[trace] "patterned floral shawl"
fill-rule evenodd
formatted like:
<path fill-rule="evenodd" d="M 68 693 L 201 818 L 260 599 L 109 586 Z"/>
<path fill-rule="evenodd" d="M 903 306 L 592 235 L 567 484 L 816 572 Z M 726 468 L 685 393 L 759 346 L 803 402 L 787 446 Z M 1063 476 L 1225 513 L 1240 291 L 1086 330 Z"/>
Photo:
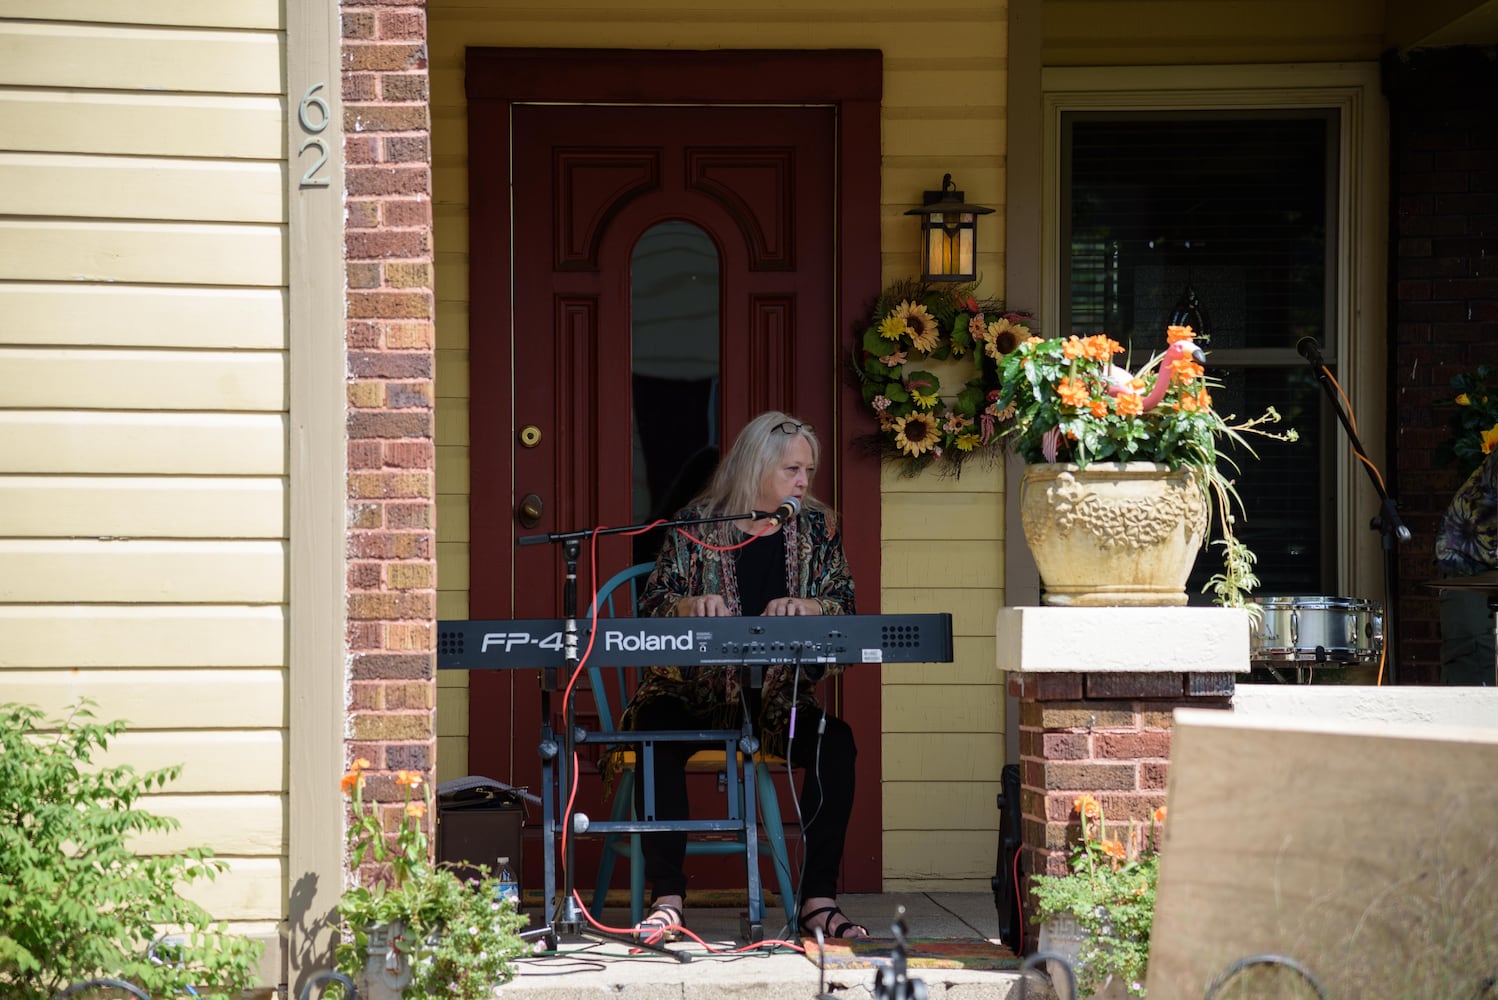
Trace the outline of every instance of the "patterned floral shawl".
<path fill-rule="evenodd" d="M 817 601 L 824 615 L 855 613 L 854 585 L 838 532 L 823 511 L 807 508 L 784 526 L 787 594 Z M 742 614 L 733 554 L 709 550 L 671 531 L 640 596 L 638 612 L 641 616 L 671 616 L 682 597 L 706 594 L 721 594 L 731 615 Z M 640 686 L 622 715 L 621 729 L 630 729 L 639 706 L 662 697 L 676 699 L 710 728 L 733 728 L 739 724 L 740 672 L 735 667 L 715 665 L 696 667 L 663 666 L 648 668 Z M 759 734 L 765 751 L 783 757 L 785 753 L 795 667 L 771 667 L 765 671 Z M 803 674 L 794 702 L 801 708 L 818 708 L 814 684 Z M 683 520 L 703 516 L 702 510 L 693 506 L 676 515 Z M 832 676 L 843 668 L 831 666 L 825 675 Z"/>

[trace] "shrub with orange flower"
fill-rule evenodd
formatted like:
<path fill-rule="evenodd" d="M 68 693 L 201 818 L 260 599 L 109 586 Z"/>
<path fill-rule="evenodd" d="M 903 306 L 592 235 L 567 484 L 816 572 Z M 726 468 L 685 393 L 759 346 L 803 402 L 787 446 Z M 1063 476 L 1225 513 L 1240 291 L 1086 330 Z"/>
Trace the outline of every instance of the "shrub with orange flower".
<path fill-rule="evenodd" d="M 1143 996 L 1158 877 L 1160 836 L 1167 814 L 1164 806 L 1153 811 L 1148 824 L 1124 822 L 1110 830 L 1099 801 L 1086 793 L 1073 803 L 1081 832 L 1070 859 L 1069 873 L 1061 876 L 1036 875 L 1030 880 L 1039 922 L 1073 919 L 1087 938 L 1077 957 L 1078 995 L 1100 991 L 1111 975 L 1134 996 Z"/>
<path fill-rule="evenodd" d="M 1281 419 L 1273 407 L 1257 418 L 1233 424 L 1213 408 L 1209 387 L 1219 384 L 1205 373 L 1204 358 L 1190 327 L 1172 326 L 1166 329 L 1167 349 L 1133 372 L 1113 364 L 1125 348 L 1105 334 L 1047 339 L 1029 336 L 997 360 L 999 392 L 994 403 L 1003 422 L 998 436 L 1008 439 L 1023 460 L 1032 463 L 1073 463 L 1083 468 L 1094 462 L 1145 462 L 1195 470 L 1211 510 L 1215 511 L 1224 551 L 1224 572 L 1209 583 L 1221 604 L 1245 605 L 1258 582 L 1251 571 L 1255 556 L 1234 536 L 1233 509 L 1242 507 L 1230 478 L 1238 469 L 1218 450 L 1224 438 L 1253 453 L 1242 435 L 1252 433 L 1283 440 L 1296 440 L 1296 432 L 1274 433 L 1265 428 Z"/>
<path fill-rule="evenodd" d="M 386 805 L 365 802 L 366 773 L 372 765 L 363 757 L 354 761 L 339 783 L 351 806 L 351 820 L 347 833 L 351 867 L 370 884 L 355 884 L 339 897 L 340 941 L 335 955 L 339 969 L 357 983 L 364 970 L 373 933 L 388 931 L 388 985 L 398 982 L 404 1000 L 491 997 L 496 986 L 514 976 L 510 960 L 520 954 L 524 946 L 516 932 L 526 922 L 511 903 L 500 899 L 498 881 L 483 870 L 483 879 L 465 883 L 451 868 L 433 864 L 423 820 L 429 815 L 430 794 L 421 772 L 397 770 L 393 784 L 403 792 L 403 802 Z M 341 988 L 334 983 L 325 996 L 338 998 Z M 393 831 L 386 830 L 388 819 L 395 820 Z"/>

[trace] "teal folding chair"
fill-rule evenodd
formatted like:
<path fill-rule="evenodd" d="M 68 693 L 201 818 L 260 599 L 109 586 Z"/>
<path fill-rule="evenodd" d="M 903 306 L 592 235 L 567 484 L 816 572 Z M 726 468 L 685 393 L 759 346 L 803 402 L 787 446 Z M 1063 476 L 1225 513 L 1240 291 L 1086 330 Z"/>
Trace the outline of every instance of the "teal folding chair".
<path fill-rule="evenodd" d="M 769 765 L 784 765 L 784 759 L 756 753 L 753 770 L 760 814 L 759 843 L 772 860 L 787 921 L 794 926 L 795 898 L 780 812 Z M 629 860 L 631 923 L 639 925 L 645 913 L 645 869 L 640 834 L 606 834 L 604 840 L 592 907 L 596 914 L 604 907 L 616 857 L 623 856 Z M 639 563 L 614 575 L 601 586 L 595 599 L 601 617 L 634 617 L 640 589 L 655 564 Z M 622 709 L 630 694 L 629 668 L 589 665 L 588 672 L 602 731 L 616 728 L 612 697 Z M 636 754 L 632 747 L 619 746 L 607 752 L 623 756 L 622 767 L 612 796 L 611 821 L 633 821 Z M 741 826 L 735 839 L 688 840 L 687 856 L 741 854 L 747 857 L 745 828 Z M 703 750 L 693 754 L 688 763 L 688 772 L 706 770 L 714 773 L 746 763 L 741 760 L 729 762 L 725 750 Z M 763 898 L 749 898 L 750 923 L 758 924 L 764 913 Z M 605 676 L 606 671 L 613 671 L 612 684 Z M 730 790 L 743 784 L 730 781 Z M 741 789 L 740 815 L 744 805 Z M 588 619 L 594 613 L 590 605 Z"/>

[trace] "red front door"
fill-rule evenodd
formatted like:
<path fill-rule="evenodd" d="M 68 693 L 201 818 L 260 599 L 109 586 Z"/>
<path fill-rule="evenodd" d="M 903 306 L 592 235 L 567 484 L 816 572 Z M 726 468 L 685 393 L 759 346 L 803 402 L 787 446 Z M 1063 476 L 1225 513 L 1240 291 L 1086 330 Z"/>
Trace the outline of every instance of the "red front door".
<path fill-rule="evenodd" d="M 562 559 L 556 545 L 516 546 L 521 536 L 629 524 L 656 514 L 677 472 L 706 449 L 729 444 L 748 418 L 766 409 L 784 409 L 819 427 L 825 446 L 817 493 L 846 510 L 840 440 L 838 271 L 837 118 L 833 107 L 614 106 L 513 103 L 503 115 L 473 106 L 471 135 L 478 137 L 470 170 L 485 171 L 484 148 L 508 158 L 511 184 L 503 187 L 475 176 L 472 356 L 472 618 L 556 618 L 562 611 Z M 538 789 L 541 694 L 533 672 L 475 672 L 470 680 L 470 771 Z M 645 556 L 621 535 L 599 541 L 596 574 L 586 544 L 578 568 L 577 610 L 584 611 L 598 582 Z M 539 815 L 531 816 L 525 884 L 540 885 Z M 597 817 L 604 809 L 585 761 L 578 808 Z M 596 859 L 597 838 L 579 839 L 578 882 L 586 886 Z M 877 706 L 870 719 L 852 720 L 865 754 L 880 739 Z M 877 566 L 866 591 L 856 552 L 852 554 L 863 610 L 877 609 Z M 506 230 L 483 228 L 484 200 L 505 201 Z M 877 782 L 865 782 L 862 803 L 877 824 Z M 713 875 L 693 861 L 693 886 L 711 887 Z M 506 272 L 484 272 L 484 259 L 508 261 Z M 508 299 L 508 309 L 489 311 L 481 303 Z M 553 724 L 560 726 L 561 699 L 552 698 Z M 521 512 L 539 505 L 539 520 Z M 742 870 L 724 876 L 742 885 Z"/>

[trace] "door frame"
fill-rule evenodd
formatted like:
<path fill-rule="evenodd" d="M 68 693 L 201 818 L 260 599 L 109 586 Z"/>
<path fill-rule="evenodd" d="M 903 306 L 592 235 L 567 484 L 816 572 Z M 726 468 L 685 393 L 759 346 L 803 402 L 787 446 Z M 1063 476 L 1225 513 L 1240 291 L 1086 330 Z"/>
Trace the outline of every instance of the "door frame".
<path fill-rule="evenodd" d="M 466 93 L 469 109 L 470 231 L 506 234 L 504 239 L 470 240 L 470 350 L 476 375 L 488 367 L 479 362 L 496 349 L 509 353 L 512 334 L 512 267 L 510 109 L 521 103 L 828 105 L 836 109 L 836 237 L 834 275 L 837 370 L 843 370 L 881 280 L 880 213 L 882 54 L 879 50 L 722 50 L 706 51 L 472 47 L 467 50 Z M 832 446 L 823 461 L 824 495 L 844 516 L 844 544 L 856 574 L 859 612 L 880 611 L 880 461 L 854 441 L 867 432 L 867 418 L 851 377 L 836 382 L 838 427 L 825 440 Z M 514 584 L 508 553 L 487 551 L 471 541 L 470 615 L 477 618 L 512 618 Z M 472 466 L 470 505 L 477 516 L 508 516 L 514 502 L 508 444 Z M 862 740 L 855 777 L 863 792 L 856 797 L 850 830 L 882 830 L 881 740 Z M 501 379 L 470 394 L 471 447 L 481 446 L 484 428 L 508 427 L 512 421 L 513 384 Z M 848 838 L 843 875 L 848 891 L 871 892 L 882 890 L 882 836 Z M 845 672 L 840 712 L 847 719 L 874 720 L 873 732 L 881 734 L 880 672 L 864 667 Z M 475 727 L 470 715 L 470 746 L 481 743 L 494 722 Z"/>

